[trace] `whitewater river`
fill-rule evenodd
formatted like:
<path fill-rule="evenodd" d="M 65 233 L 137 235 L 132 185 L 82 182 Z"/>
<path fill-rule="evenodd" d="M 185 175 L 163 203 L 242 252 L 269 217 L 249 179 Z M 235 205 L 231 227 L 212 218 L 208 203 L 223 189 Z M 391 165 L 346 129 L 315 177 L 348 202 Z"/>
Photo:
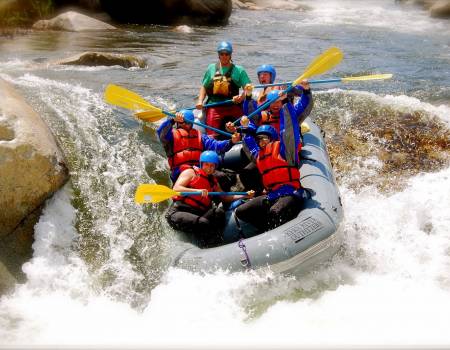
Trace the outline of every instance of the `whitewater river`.
<path fill-rule="evenodd" d="M 34 32 L 11 39 L 0 38 L 0 77 L 14 83 L 46 121 L 65 152 L 72 180 L 49 201 L 35 229 L 34 257 L 23 266 L 28 281 L 0 300 L 0 346 L 76 345 L 101 346 L 282 348 L 306 345 L 322 346 L 375 345 L 450 345 L 450 109 L 450 21 L 434 19 L 418 8 L 397 6 L 393 0 L 367 1 L 323 1 L 311 1 L 311 11 L 233 11 L 229 26 L 216 28 L 192 27 L 188 33 L 161 26 L 134 27 L 115 33 L 80 33 Z M 169 267 L 170 256 L 178 239 L 161 216 L 168 204 L 144 208 L 133 203 L 133 192 L 139 183 L 151 181 L 169 184 L 166 161 L 155 134 L 157 125 L 145 125 L 103 102 L 103 90 L 111 82 L 135 91 L 159 106 L 174 108 L 193 106 L 206 65 L 214 61 L 217 42 L 223 39 L 233 41 L 235 62 L 244 65 L 254 81 L 256 67 L 264 63 L 275 64 L 281 81 L 295 79 L 315 56 L 335 45 L 346 55 L 341 65 L 320 78 L 393 72 L 393 80 L 322 86 L 314 90 L 316 102 L 312 115 L 323 127 L 342 196 L 345 214 L 343 246 L 335 257 L 302 277 L 251 273 L 199 275 Z M 58 66 L 51 62 L 88 50 L 129 53 L 147 58 L 148 69 Z"/>

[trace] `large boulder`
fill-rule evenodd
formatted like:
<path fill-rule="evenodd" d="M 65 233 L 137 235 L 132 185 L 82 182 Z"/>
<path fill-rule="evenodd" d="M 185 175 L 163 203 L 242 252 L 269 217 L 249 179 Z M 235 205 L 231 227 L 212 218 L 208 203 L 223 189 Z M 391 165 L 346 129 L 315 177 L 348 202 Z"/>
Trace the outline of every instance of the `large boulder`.
<path fill-rule="evenodd" d="M 68 171 L 62 154 L 52 134 L 46 124 L 9 83 L 0 78 L 0 225 L 0 260 L 9 270 L 14 275 L 20 271 L 20 266 L 31 254 L 31 247 L 33 240 L 33 228 L 39 217 L 44 202 L 68 180 Z"/>
<path fill-rule="evenodd" d="M 430 14 L 432 17 L 443 18 L 450 18 L 450 0 L 440 0 L 438 1 L 437 1 L 431 6 L 429 10 Z"/>
<path fill-rule="evenodd" d="M 117 54 L 112 53 L 96 52 L 85 52 L 63 60 L 57 62 L 57 64 L 66 65 L 74 65 L 97 66 L 113 66 L 118 65 L 126 68 L 135 67 L 143 68 L 147 67 L 145 60 L 139 57 L 131 55 Z"/>
<path fill-rule="evenodd" d="M 147 24 L 151 23 L 160 24 L 178 24 L 222 25 L 227 23 L 232 10 L 232 4 L 231 0 L 155 0 L 151 1 L 129 0 L 125 3 L 120 0 L 100 0 L 102 10 L 109 14 L 114 21 L 121 23 Z"/>
<path fill-rule="evenodd" d="M 72 11 L 68 11 L 57 16 L 52 19 L 48 20 L 41 20 L 35 23 L 33 26 L 34 29 L 39 29 L 43 30 L 48 29 L 54 30 L 69 31 L 77 32 L 84 31 L 94 31 L 113 30 L 117 29 L 114 26 L 98 20 L 76 12 Z"/>

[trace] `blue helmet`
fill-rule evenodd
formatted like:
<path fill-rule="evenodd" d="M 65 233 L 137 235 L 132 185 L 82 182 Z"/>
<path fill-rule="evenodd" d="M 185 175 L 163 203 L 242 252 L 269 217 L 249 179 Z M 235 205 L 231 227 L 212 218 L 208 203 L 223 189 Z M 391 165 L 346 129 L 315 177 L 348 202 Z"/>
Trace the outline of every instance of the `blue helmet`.
<path fill-rule="evenodd" d="M 271 140 L 272 141 L 276 141 L 278 138 L 278 134 L 275 128 L 269 125 L 263 125 L 257 128 L 256 135 L 268 135 Z"/>
<path fill-rule="evenodd" d="M 206 162 L 209 163 L 213 163 L 216 165 L 216 169 L 219 166 L 220 162 L 220 161 L 219 157 L 215 151 L 208 150 L 201 153 L 200 158 L 200 166 L 202 166 L 202 163 Z"/>
<path fill-rule="evenodd" d="M 184 120 L 186 123 L 190 123 L 192 124 L 194 122 L 195 118 L 194 114 L 192 110 L 188 110 L 184 109 L 180 111 L 183 115 Z"/>
<path fill-rule="evenodd" d="M 263 72 L 267 72 L 271 74 L 271 79 L 270 83 L 272 83 L 275 81 L 276 75 L 276 71 L 274 67 L 272 65 L 268 64 L 263 64 L 257 68 L 257 74 L 259 77 L 259 74 Z"/>
<path fill-rule="evenodd" d="M 217 52 L 221 52 L 224 51 L 230 54 L 231 55 L 233 51 L 232 44 L 230 42 L 226 41 L 223 41 L 219 43 L 217 47 Z"/>
<path fill-rule="evenodd" d="M 280 90 L 274 90 L 270 91 L 267 95 L 267 100 L 274 100 L 274 101 L 278 98 L 280 94 Z"/>

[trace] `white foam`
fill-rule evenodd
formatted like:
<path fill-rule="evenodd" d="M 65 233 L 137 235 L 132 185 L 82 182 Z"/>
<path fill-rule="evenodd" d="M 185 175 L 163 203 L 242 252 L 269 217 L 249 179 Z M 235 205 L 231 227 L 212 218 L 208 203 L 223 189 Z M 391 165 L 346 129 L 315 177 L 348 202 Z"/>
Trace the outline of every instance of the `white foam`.
<path fill-rule="evenodd" d="M 307 4 L 312 7 L 312 11 L 306 12 L 297 20 L 289 22 L 295 25 L 302 25 L 306 24 L 313 25 L 351 25 L 359 27 L 364 27 L 386 29 L 390 29 L 397 32 L 410 33 L 422 33 L 426 34 L 430 31 L 443 34 L 450 33 L 450 29 L 446 21 L 430 18 L 428 13 L 417 6 L 402 6 L 390 0 L 370 0 L 364 1 L 342 0 L 323 0 L 309 3 Z"/>
<path fill-rule="evenodd" d="M 86 281 L 83 267 L 68 259 L 73 253 L 68 247 L 73 236 L 72 211 L 65 197 L 61 210 L 61 198 L 50 204 L 40 222 L 37 239 L 41 241 L 36 247 L 37 256 L 28 264 L 27 273 L 32 276 L 32 281 L 19 288 L 14 295 L 1 301 L 0 322 L 7 333 L 5 344 L 33 344 L 130 345 L 198 347 L 269 347 L 347 345 L 443 345 L 450 343 L 450 336 L 446 328 L 450 321 L 450 280 L 448 276 L 450 240 L 450 203 L 449 190 L 450 168 L 437 173 L 420 175 L 412 179 L 405 190 L 390 196 L 385 196 L 370 188 L 358 194 L 343 188 L 345 214 L 345 248 L 330 267 L 323 267 L 298 281 L 285 277 L 277 278 L 248 273 L 230 274 L 221 272 L 204 276 L 177 269 L 170 269 L 159 285 L 153 290 L 148 306 L 140 313 L 128 305 L 96 294 Z M 259 317 L 249 319 L 247 306 L 269 302 L 269 308 Z M 45 278 L 37 283 L 33 276 L 43 272 Z M 52 259 L 62 248 L 64 259 Z M 305 293 L 315 289 L 316 293 L 301 297 Z M 72 293 L 80 287 L 82 294 Z M 62 276 L 59 268 L 67 269 Z M 49 262 L 42 265 L 39 259 Z M 10 319 L 15 319 L 13 328 Z"/>

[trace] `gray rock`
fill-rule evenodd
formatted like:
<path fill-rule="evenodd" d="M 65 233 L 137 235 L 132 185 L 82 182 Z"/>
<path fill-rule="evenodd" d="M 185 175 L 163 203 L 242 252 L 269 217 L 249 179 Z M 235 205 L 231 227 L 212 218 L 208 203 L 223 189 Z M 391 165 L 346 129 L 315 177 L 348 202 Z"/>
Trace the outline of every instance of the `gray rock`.
<path fill-rule="evenodd" d="M 0 262 L 0 295 L 6 294 L 9 291 L 13 288 L 17 281 L 16 280 L 11 274 L 1 261 Z"/>
<path fill-rule="evenodd" d="M 146 61 L 138 56 L 120 54 L 99 52 L 85 52 L 78 55 L 56 62 L 57 64 L 64 65 L 74 65 L 97 66 L 111 66 L 118 65 L 126 68 L 135 67 L 143 68 L 147 67 Z"/>
<path fill-rule="evenodd" d="M 102 22 L 98 20 L 79 13 L 72 11 L 71 11 L 61 14 L 54 18 L 49 20 L 41 20 L 35 23 L 33 26 L 34 29 L 39 29 L 44 30 L 49 29 L 53 30 L 70 31 L 76 32 L 85 31 L 94 31 L 113 30 L 117 29 L 115 27 L 109 24 Z"/>
<path fill-rule="evenodd" d="M 63 155 L 48 127 L 38 114 L 31 108 L 23 98 L 9 83 L 0 78 L 0 225 L 0 260 L 16 278 L 20 270 L 21 264 L 31 257 L 31 247 L 33 240 L 34 225 L 39 218 L 42 206 L 46 199 L 52 196 L 68 179 L 68 172 Z"/>

